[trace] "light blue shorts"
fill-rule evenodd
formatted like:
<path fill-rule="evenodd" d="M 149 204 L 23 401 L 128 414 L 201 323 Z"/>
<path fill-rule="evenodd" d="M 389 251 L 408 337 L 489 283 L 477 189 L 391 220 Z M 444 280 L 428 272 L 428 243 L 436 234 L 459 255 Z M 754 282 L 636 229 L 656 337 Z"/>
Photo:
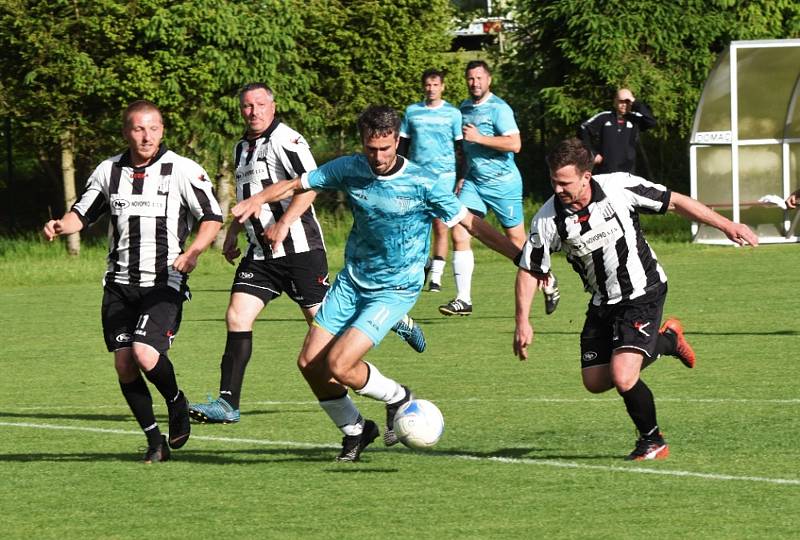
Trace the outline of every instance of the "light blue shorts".
<path fill-rule="evenodd" d="M 465 179 L 461 190 L 458 195 L 459 200 L 469 209 L 480 212 L 485 216 L 490 208 L 494 213 L 503 227 L 510 228 L 523 223 L 524 217 L 522 199 L 522 186 L 521 179 L 510 181 L 483 183 L 477 183 L 470 179 Z"/>
<path fill-rule="evenodd" d="M 357 328 L 370 338 L 374 346 L 378 345 L 395 324 L 414 306 L 420 291 L 398 290 L 392 289 L 370 290 L 359 288 L 343 270 L 338 275 L 334 283 L 326 295 L 314 319 L 314 323 L 332 334 L 340 336 L 350 327 Z"/>

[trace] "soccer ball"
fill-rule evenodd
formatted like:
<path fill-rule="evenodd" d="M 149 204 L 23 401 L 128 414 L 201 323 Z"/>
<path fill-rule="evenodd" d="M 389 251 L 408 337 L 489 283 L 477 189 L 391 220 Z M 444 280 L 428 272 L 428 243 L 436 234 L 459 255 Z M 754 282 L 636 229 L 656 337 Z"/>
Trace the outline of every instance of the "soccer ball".
<path fill-rule="evenodd" d="M 434 446 L 442 436 L 444 429 L 444 421 L 441 412 L 432 402 L 421 399 L 413 399 L 399 408 L 394 419 L 394 431 L 400 441 L 406 446 L 413 449 L 425 449 Z"/>

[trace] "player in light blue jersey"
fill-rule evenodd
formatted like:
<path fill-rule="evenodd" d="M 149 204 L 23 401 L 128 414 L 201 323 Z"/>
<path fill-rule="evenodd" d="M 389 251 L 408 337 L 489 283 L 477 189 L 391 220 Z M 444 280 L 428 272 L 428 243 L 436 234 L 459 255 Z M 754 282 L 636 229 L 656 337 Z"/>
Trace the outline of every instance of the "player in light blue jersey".
<path fill-rule="evenodd" d="M 397 154 L 400 120 L 393 108 L 374 105 L 363 112 L 358 122 L 364 153 L 338 158 L 298 178 L 278 182 L 233 208 L 232 213 L 241 221 L 248 219 L 264 203 L 283 199 L 292 194 L 309 190 L 338 190 L 346 194 L 355 220 L 345 248 L 345 264 L 325 298 L 307 335 L 298 359 L 298 366 L 324 410 L 344 435 L 338 461 L 357 461 L 363 449 L 379 435 L 376 423 L 363 418 L 348 394 L 348 387 L 360 394 L 386 403 L 386 426 L 384 442 L 388 447 L 399 442 L 393 430 L 394 417 L 399 407 L 413 397 L 408 388 L 385 376 L 372 364 L 362 360 L 369 350 L 378 345 L 389 330 L 415 303 L 424 283 L 424 264 L 428 255 L 431 221 L 437 217 L 450 226 L 460 223 L 489 247 L 512 259 L 518 256 L 519 248 L 470 211 L 428 171 Z M 304 210 L 303 198 L 294 198 L 284 215 L 265 233 L 275 247 L 282 242 L 290 225 Z"/>
<path fill-rule="evenodd" d="M 425 97 L 424 101 L 412 104 L 406 108 L 400 130 L 400 142 L 398 152 L 437 175 L 439 181 L 452 192 L 456 183 L 457 160 L 462 138 L 462 122 L 460 110 L 441 98 L 445 88 L 443 72 L 430 68 L 423 73 L 421 79 Z M 429 262 L 430 274 L 429 291 L 438 293 L 441 289 L 441 280 L 445 267 L 448 248 L 448 227 L 437 218 L 433 222 L 433 239 L 432 258 Z"/>
<path fill-rule="evenodd" d="M 499 220 L 507 237 L 520 249 L 526 240 L 522 200 L 522 179 L 513 157 L 521 148 L 521 137 L 512 110 L 505 101 L 494 95 L 490 90 L 492 79 L 488 65 L 482 59 L 467 63 L 465 74 L 470 97 L 460 104 L 463 125 L 464 175 L 457 183 L 456 191 L 460 200 L 473 213 L 483 218 L 490 208 Z M 474 259 L 469 231 L 457 225 L 452 232 L 454 246 L 453 253 L 453 268 L 457 291 L 455 299 L 438 307 L 443 315 L 472 315 L 471 287 Z M 551 279 L 543 282 L 546 313 L 554 312 L 559 299 L 559 293 L 555 279 L 551 274 Z"/>

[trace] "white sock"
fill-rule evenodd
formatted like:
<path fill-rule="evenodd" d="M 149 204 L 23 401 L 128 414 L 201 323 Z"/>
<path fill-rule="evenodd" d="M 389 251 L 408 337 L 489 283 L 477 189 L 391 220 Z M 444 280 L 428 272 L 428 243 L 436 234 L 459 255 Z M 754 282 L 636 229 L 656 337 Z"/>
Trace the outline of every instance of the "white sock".
<path fill-rule="evenodd" d="M 390 404 L 395 403 L 401 400 L 405 397 L 405 391 L 399 383 L 382 375 L 376 367 L 368 362 L 365 362 L 369 368 L 369 373 L 367 381 L 363 388 L 356 390 L 356 393 Z"/>
<path fill-rule="evenodd" d="M 453 251 L 453 272 L 457 290 L 457 294 L 456 298 L 471 304 L 471 281 L 474 268 L 474 257 L 472 249 L 463 251 Z"/>
<path fill-rule="evenodd" d="M 358 410 L 347 393 L 343 397 L 334 399 L 323 400 L 319 401 L 320 406 L 328 415 L 337 427 L 346 435 L 360 435 L 363 431 L 364 421 Z"/>
<path fill-rule="evenodd" d="M 430 274 L 430 281 L 437 284 L 441 285 L 442 276 L 447 262 L 443 259 L 439 259 L 433 258 L 432 263 Z"/>

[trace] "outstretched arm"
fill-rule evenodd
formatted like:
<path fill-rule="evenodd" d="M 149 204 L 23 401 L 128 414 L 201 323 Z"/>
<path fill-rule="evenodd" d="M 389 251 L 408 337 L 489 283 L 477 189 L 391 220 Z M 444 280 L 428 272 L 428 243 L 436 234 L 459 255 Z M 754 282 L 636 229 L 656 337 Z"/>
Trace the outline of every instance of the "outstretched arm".
<path fill-rule="evenodd" d="M 676 192 L 672 192 L 669 205 L 669 209 L 691 220 L 703 223 L 716 228 L 721 231 L 732 241 L 740 245 L 748 244 L 754 246 L 758 245 L 758 237 L 750 228 L 743 224 L 733 222 L 692 198 Z"/>
<path fill-rule="evenodd" d="M 303 190 L 300 177 L 289 180 L 283 180 L 269 186 L 260 192 L 240 202 L 231 209 L 231 213 L 236 217 L 239 223 L 245 223 L 250 217 L 259 215 L 263 204 L 284 199 L 294 194 L 294 192 Z"/>

